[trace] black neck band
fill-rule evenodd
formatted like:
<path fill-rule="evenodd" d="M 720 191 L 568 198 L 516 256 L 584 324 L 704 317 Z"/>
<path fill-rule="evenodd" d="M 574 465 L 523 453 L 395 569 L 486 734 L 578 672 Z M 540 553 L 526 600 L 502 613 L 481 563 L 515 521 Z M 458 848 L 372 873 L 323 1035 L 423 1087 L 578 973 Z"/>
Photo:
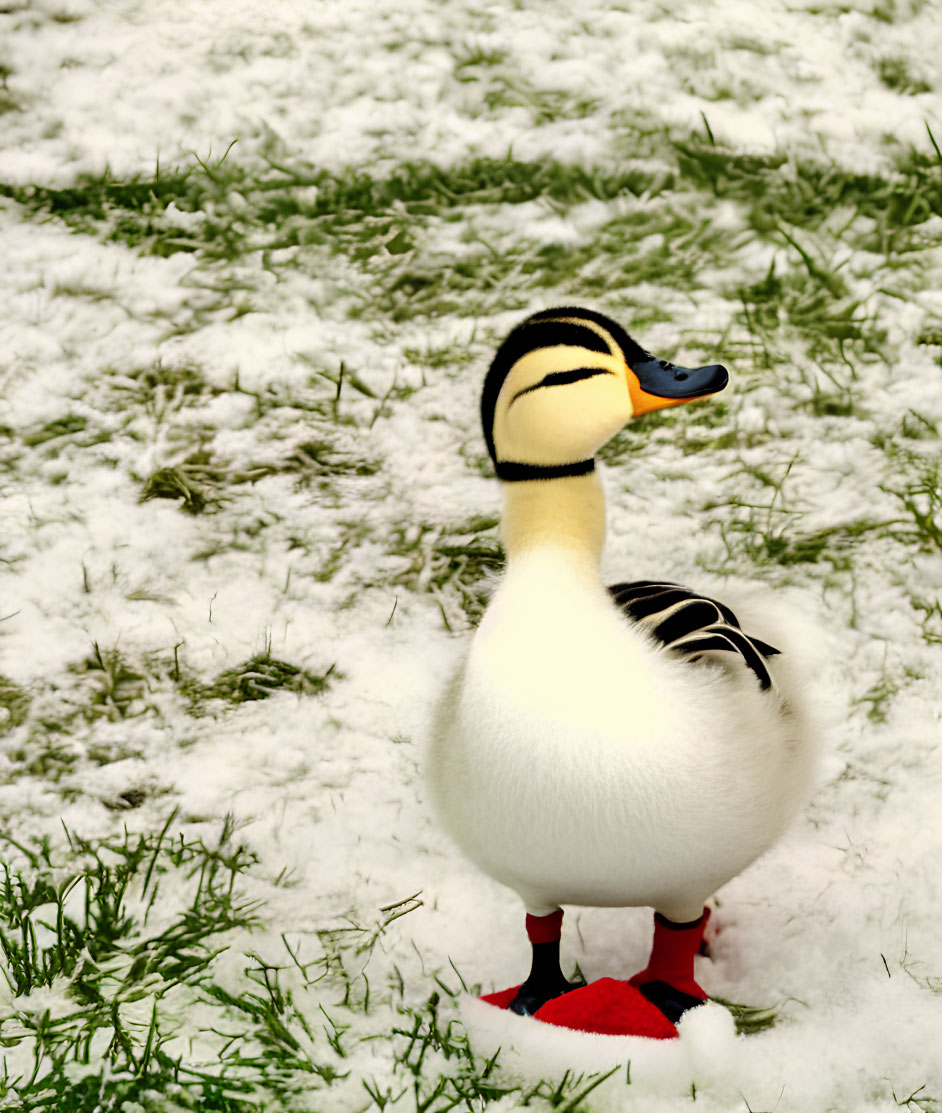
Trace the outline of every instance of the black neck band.
<path fill-rule="evenodd" d="M 504 461 L 496 461 L 495 466 L 496 474 L 502 481 L 513 482 L 532 480 L 549 479 L 572 476 L 580 476 L 588 474 L 595 470 L 595 459 L 588 459 L 573 464 L 553 465 L 534 465 L 523 463 Z"/>

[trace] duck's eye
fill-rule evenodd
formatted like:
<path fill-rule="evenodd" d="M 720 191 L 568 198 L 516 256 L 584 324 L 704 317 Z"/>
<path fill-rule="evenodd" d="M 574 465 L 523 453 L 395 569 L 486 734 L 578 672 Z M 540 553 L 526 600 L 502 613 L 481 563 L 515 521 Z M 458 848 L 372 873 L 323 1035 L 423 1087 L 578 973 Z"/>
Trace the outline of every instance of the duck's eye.
<path fill-rule="evenodd" d="M 511 404 L 524 395 L 542 388 L 547 387 L 570 384 L 601 375 L 610 375 L 615 373 L 605 368 L 577 368 L 557 372 L 553 372 L 547 375 L 539 382 L 521 390 L 511 400 Z"/>

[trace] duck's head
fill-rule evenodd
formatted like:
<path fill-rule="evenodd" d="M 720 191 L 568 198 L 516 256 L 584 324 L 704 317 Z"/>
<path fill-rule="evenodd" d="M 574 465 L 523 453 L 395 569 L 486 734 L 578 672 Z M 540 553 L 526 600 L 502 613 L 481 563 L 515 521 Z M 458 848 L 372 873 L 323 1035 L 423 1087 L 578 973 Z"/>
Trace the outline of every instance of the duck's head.
<path fill-rule="evenodd" d="M 603 315 L 590 310 L 566 307 L 535 313 L 514 329 L 499 348 L 485 380 L 482 398 L 482 418 L 487 445 L 499 477 L 507 481 L 541 479 L 584 474 L 594 469 L 594 454 L 634 416 L 722 391 L 728 380 L 727 370 L 719 364 L 690 369 L 659 360 L 640 347 L 620 326 Z"/>

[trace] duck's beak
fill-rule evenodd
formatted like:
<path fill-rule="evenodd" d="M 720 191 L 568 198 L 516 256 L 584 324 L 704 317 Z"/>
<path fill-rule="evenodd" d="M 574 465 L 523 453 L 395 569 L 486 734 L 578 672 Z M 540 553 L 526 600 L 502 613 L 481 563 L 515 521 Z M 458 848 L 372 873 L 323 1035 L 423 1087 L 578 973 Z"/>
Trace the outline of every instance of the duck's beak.
<path fill-rule="evenodd" d="M 652 357 L 642 362 L 636 362 L 628 366 L 628 384 L 633 410 L 635 416 L 663 408 L 681 404 L 719 392 L 727 385 L 729 376 L 726 368 L 721 365 L 710 365 L 693 369 L 682 367 Z"/>

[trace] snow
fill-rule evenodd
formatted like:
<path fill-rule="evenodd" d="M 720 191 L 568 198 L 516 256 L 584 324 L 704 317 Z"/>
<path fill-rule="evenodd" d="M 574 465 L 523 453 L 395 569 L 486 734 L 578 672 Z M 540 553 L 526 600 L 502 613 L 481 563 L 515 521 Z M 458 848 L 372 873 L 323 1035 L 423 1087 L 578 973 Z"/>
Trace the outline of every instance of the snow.
<path fill-rule="evenodd" d="M 478 473 L 477 393 L 492 341 L 523 314 L 497 304 L 491 317 L 377 322 L 346 311 L 370 273 L 322 256 L 274 276 L 251 261 L 213 270 L 183 253 L 161 258 L 69 230 L 0 198 L 0 439 L 0 454 L 0 670 L 49 711 L 81 705 L 88 681 L 74 671 L 96 642 L 141 662 L 179 647 L 184 666 L 205 681 L 262 650 L 319 674 L 336 663 L 337 677 L 323 698 L 281 694 L 210 717 L 189 716 L 169 687 L 148 694 L 160 713 L 112 722 L 72 718 L 64 739 L 77 764 L 48 782 L 4 759 L 0 806 L 18 842 L 67 827 L 93 838 L 119 829 L 158 830 L 173 805 L 188 830 L 207 832 L 229 812 L 270 878 L 288 869 L 292 886 L 266 888 L 268 932 L 248 945 L 275 955 L 282 931 L 313 947 L 312 934 L 421 890 L 423 906 L 389 927 L 384 943 L 417 1000 L 450 963 L 486 991 L 520 981 L 528 953 L 516 898 L 463 862 L 428 815 L 419 767 L 431 708 L 462 648 L 464 632 L 446 630 L 427 566 L 413 573 L 413 542 L 431 550 L 438 529 L 499 513 L 497 484 Z M 885 169 L 907 143 L 926 149 L 926 122 L 942 135 L 939 91 L 900 95 L 875 80 L 873 60 L 898 55 L 936 82 L 942 35 L 937 4 L 901 5 L 893 26 L 842 6 L 742 2 L 608 5 L 401 2 L 305 3 L 46 0 L 0 10 L 0 54 L 18 110 L 1 115 L 0 184 L 66 186 L 82 174 L 145 175 L 197 155 L 210 164 L 237 138 L 231 158 L 377 170 L 424 158 L 446 167 L 473 155 L 613 164 L 626 157 L 625 122 L 649 114 L 681 131 L 708 125 L 718 140 L 748 151 L 817 152 L 860 172 Z M 942 859 L 939 644 L 925 641 L 911 597 L 939 598 L 941 559 L 876 532 L 857 548 L 852 575 L 825 564 L 737 572 L 816 614 L 821 627 L 816 692 L 827 750 L 819 791 L 786 840 L 720 894 L 713 962 L 702 964 L 703 986 L 717 997 L 782 1008 L 783 1021 L 759 1037 L 737 1038 L 719 1005 L 690 1018 L 677 1045 L 636 1047 L 539 1030 L 468 999 L 462 1009 L 476 1046 L 507 1048 L 506 1070 L 531 1078 L 633 1062 L 631 1087 L 620 1070 L 591 1095 L 600 1109 L 676 1110 L 694 1085 L 699 1108 L 890 1110 L 921 1087 L 927 1110 L 941 1099 Z M 858 362 L 847 386 L 861 405 L 857 417 L 820 418 L 783 401 L 773 384 L 732 380 L 727 423 L 746 443 L 738 462 L 785 478 L 778 512 L 801 520 L 801 531 L 902 516 L 892 489 L 910 473 L 874 441 L 915 409 L 933 426 L 942 421 L 938 350 L 914 342 L 940 313 L 938 249 L 931 277 L 901 299 L 878 297 L 859 258 L 852 289 L 872 297 L 898 358 Z M 655 448 L 609 469 L 611 576 L 659 574 L 700 583 L 723 572 L 727 541 L 704 508 L 731 493 L 731 458 L 702 451 L 685 457 L 670 433 L 651 433 Z M 343 388 L 339 448 L 383 463 L 378 474 L 298 487 L 283 474 L 226 489 L 218 513 L 191 517 L 167 500 L 139 501 L 143 479 L 211 442 L 214 464 L 271 463 L 306 436 L 300 398 L 320 401 L 305 356 L 324 369 L 353 368 L 376 398 Z M 645 962 L 649 912 L 585 909 L 568 912 L 563 954 L 591 976 L 629 976 Z M 540 204 L 467 212 L 468 226 L 492 242 L 584 243 L 620 206 L 590 200 L 562 215 Z M 664 299 L 677 320 L 654 323 L 643 339 L 652 346 L 722 333 L 737 308 L 707 292 L 636 290 L 640 305 Z M 202 370 L 208 394 L 183 412 L 169 398 L 149 409 L 119 389 L 154 363 Z M 71 414 L 109 435 L 83 448 L 67 437 L 24 448 L 22 437 Z M 404 352 L 449 344 L 472 347 L 474 363 L 446 370 L 418 367 Z M 253 312 L 231 320 L 232 297 L 212 291 L 218 273 L 245 280 Z M 461 222 L 429 231 L 443 261 L 470 251 Z M 354 1069 L 362 1078 L 391 1075 L 383 1051 L 362 1043 Z M 542 117 L 538 105 L 552 95 L 594 102 L 590 127 L 572 108 Z M 766 244 L 737 257 L 747 283 L 769 270 Z M 362 1109 L 365 1093 L 337 1086 L 318 1108 Z M 733 487 L 745 505 L 772 495 L 746 469 Z M 206 218 L 169 205 L 162 219 L 195 234 Z M 477 50 L 501 55 L 457 78 L 456 61 Z M 139 810 L 115 812 L 128 788 L 147 791 Z M 181 1017 L 181 1044 L 198 1030 L 196 1014 Z M 810 399 L 813 367 L 789 389 Z M 393 387 L 418 388 L 412 397 L 380 404 Z M 748 504 L 727 520 L 763 524 Z M 52 990 L 28 1008 L 65 1007 Z M 287 401 L 259 413 L 266 390 Z M 922 232 L 938 242 L 938 216 Z"/>

